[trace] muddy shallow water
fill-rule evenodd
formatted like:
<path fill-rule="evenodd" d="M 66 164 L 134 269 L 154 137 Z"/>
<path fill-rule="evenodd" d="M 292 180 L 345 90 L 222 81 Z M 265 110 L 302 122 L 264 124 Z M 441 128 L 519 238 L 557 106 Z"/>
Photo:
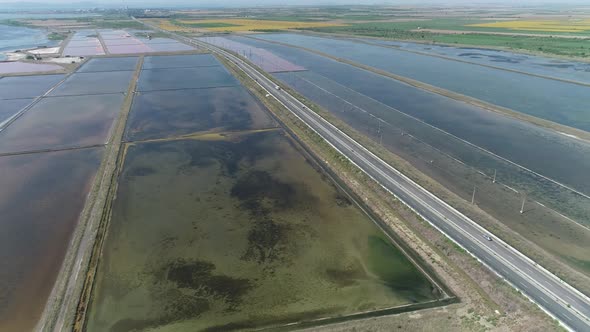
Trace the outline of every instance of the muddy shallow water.
<path fill-rule="evenodd" d="M 96 282 L 88 319 L 87 331 L 126 331 L 131 330 L 172 331 L 231 330 L 282 325 L 287 323 L 385 308 L 437 298 L 432 285 L 368 217 L 302 156 L 279 129 L 263 132 L 205 136 L 200 139 L 131 143 L 128 148 Z"/>
<path fill-rule="evenodd" d="M 2 172 L 0 179 L 0 245 L 0 331 L 31 331 L 39 317 L 51 290 L 69 243 L 70 236 L 77 222 L 102 156 L 102 148 L 87 149 L 0 157 L 0 168 Z"/>
<path fill-rule="evenodd" d="M 127 125 L 126 140 L 130 141 L 170 137 L 208 130 L 220 130 L 229 131 L 272 127 L 277 125 L 260 104 L 247 90 L 240 86 L 235 87 L 160 91 L 155 91 L 136 94 Z"/>
<path fill-rule="evenodd" d="M 104 144 L 108 138 L 108 134 L 114 120 L 120 109 L 124 98 L 122 94 L 73 96 L 44 98 L 37 103 L 0 133 L 0 153 L 8 153 L 52 149 L 59 149 Z"/>

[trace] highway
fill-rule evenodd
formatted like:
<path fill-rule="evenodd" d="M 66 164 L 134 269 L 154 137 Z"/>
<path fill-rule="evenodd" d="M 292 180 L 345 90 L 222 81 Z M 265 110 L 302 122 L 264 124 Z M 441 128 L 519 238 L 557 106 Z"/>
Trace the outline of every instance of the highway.
<path fill-rule="evenodd" d="M 432 225 L 525 295 L 551 316 L 556 319 L 567 329 L 573 331 L 590 331 L 590 299 L 531 260 L 428 191 L 376 156 L 354 140 L 304 105 L 297 99 L 282 89 L 276 89 L 277 84 L 266 77 L 254 67 L 235 55 L 215 46 L 168 32 L 149 25 L 153 29 L 159 30 L 187 43 L 199 46 L 228 59 L 252 78 L 274 98 L 288 109 L 353 163 Z M 491 241 L 485 238 L 490 237 Z"/>

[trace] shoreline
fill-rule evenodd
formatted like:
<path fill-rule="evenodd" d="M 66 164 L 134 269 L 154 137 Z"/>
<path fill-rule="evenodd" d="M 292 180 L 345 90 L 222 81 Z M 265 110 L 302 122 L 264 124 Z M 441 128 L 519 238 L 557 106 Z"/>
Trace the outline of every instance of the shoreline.
<path fill-rule="evenodd" d="M 10 57 L 16 54 L 25 54 L 32 50 L 47 48 L 59 47 L 63 40 L 53 40 L 49 39 L 49 36 L 52 31 L 34 27 L 22 26 L 13 26 L 0 23 L 0 28 L 13 29 L 23 29 L 37 31 L 45 40 L 36 40 L 29 42 L 24 42 L 24 38 L 30 39 L 34 39 L 34 36 L 20 37 L 15 40 L 7 39 L 7 43 L 9 44 L 13 42 L 19 43 L 19 45 L 11 45 L 0 47 L 0 61 L 15 61 Z M 23 39 L 23 41 L 19 40 Z"/>

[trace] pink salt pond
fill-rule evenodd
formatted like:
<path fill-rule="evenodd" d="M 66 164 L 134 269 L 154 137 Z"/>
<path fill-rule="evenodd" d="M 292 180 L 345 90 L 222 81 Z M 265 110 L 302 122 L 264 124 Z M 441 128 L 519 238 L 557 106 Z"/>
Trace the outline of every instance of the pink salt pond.
<path fill-rule="evenodd" d="M 55 71 L 63 69 L 61 66 L 52 64 L 33 63 L 23 62 L 0 62 L 0 75 L 4 74 L 23 73 L 40 72 L 44 72 Z"/>

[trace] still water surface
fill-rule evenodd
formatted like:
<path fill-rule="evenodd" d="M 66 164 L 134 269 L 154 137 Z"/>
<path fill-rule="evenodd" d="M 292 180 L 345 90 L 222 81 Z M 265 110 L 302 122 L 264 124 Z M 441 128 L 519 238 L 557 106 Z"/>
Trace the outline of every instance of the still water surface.
<path fill-rule="evenodd" d="M 13 51 L 13 50 L 33 48 L 40 46 L 49 46 L 49 47 L 57 45 L 60 41 L 52 41 L 47 38 L 47 32 L 43 30 L 24 27 L 10 26 L 0 24 L 0 52 L 5 51 Z"/>
<path fill-rule="evenodd" d="M 298 34 L 271 34 L 258 37 L 313 49 L 337 57 L 346 59 L 468 96 L 493 104 L 583 130 L 590 131 L 590 87 L 480 66 L 476 64 L 459 62 L 432 56 L 418 54 L 346 40 L 315 37 Z"/>
<path fill-rule="evenodd" d="M 0 168 L 2 172 L 0 179 L 0 245 L 0 331 L 31 331 L 39 318 L 53 285 L 69 243 L 71 233 L 75 227 L 102 155 L 102 148 L 65 151 L 0 157 Z"/>

